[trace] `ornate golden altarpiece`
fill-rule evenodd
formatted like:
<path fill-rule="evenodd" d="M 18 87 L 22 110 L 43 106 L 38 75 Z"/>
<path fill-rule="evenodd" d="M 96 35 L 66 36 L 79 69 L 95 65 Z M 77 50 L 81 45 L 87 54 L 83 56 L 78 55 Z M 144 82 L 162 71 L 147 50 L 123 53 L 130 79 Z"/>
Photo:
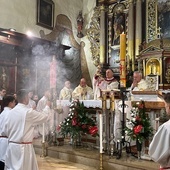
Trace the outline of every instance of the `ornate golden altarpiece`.
<path fill-rule="evenodd" d="M 140 52 L 137 59 L 138 61 L 138 69 L 142 71 L 144 76 L 146 77 L 147 76 L 153 77 L 158 76 L 158 83 L 159 89 L 169 89 L 170 87 L 170 46 L 170 39 L 157 39 L 152 41 L 150 41 L 147 45 L 146 43 L 146 48 Z"/>

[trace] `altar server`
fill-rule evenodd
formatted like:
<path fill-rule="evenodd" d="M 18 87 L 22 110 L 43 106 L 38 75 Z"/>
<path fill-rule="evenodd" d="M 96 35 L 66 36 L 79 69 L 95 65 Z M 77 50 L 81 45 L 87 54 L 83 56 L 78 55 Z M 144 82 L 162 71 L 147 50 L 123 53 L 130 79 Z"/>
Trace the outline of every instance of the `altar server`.
<path fill-rule="evenodd" d="M 49 118 L 47 122 L 46 122 L 44 126 L 45 126 L 45 136 L 47 137 L 48 134 L 53 131 L 54 127 L 54 110 L 50 108 L 52 107 L 46 108 L 45 108 L 47 104 L 48 102 L 50 105 L 51 95 L 50 91 L 48 88 L 46 91 L 45 89 L 44 96 L 38 101 L 36 110 L 40 112 L 41 112 L 45 109 L 46 113 L 47 113 Z M 44 135 L 43 132 L 43 128 L 42 124 L 40 125 L 38 125 L 35 130 L 35 135 L 37 134 L 37 130 L 40 135 Z"/>
<path fill-rule="evenodd" d="M 12 116 L 9 116 L 5 119 L 3 128 L 2 129 L 2 133 L 6 136 L 8 137 L 8 146 L 5 159 L 5 170 L 38 170 L 38 167 L 36 158 L 32 143 L 33 139 L 33 135 L 34 127 L 35 125 L 40 124 L 46 121 L 47 121 L 48 117 L 47 114 L 41 113 L 36 111 L 31 108 L 28 108 L 27 105 L 29 101 L 28 95 L 28 91 L 24 89 L 22 89 L 17 92 L 17 95 L 18 103 L 8 114 Z M 49 107 L 48 105 L 45 107 Z"/>
<path fill-rule="evenodd" d="M 4 170 L 4 167 L 5 163 L 4 165 L 5 160 L 5 156 L 8 145 L 8 140 L 7 136 L 6 136 L 2 133 L 2 129 L 4 125 L 5 120 L 7 116 L 11 116 L 8 114 L 11 109 L 15 106 L 15 100 L 14 96 L 8 96 L 10 95 L 6 96 L 3 99 L 4 110 L 3 111 L 0 115 L 0 170 Z"/>
<path fill-rule="evenodd" d="M 151 144 L 150 142 L 149 150 L 149 154 L 152 159 L 160 164 L 160 170 L 165 170 L 163 169 L 170 170 L 170 120 L 168 120 L 168 121 L 161 125 L 156 133 L 153 138 Z M 169 116 L 170 114 L 170 93 L 168 93 L 164 96 L 164 100 L 166 112 Z"/>
<path fill-rule="evenodd" d="M 29 100 L 29 102 L 27 106 L 30 108 L 36 109 L 36 102 L 32 99 L 33 97 L 33 91 L 31 89 L 28 94 Z"/>
<path fill-rule="evenodd" d="M 92 88 L 87 85 L 85 77 L 84 79 L 83 77 L 80 81 L 80 83 L 74 90 L 72 94 L 73 99 L 86 100 L 91 100 L 95 97 L 94 96 Z"/>

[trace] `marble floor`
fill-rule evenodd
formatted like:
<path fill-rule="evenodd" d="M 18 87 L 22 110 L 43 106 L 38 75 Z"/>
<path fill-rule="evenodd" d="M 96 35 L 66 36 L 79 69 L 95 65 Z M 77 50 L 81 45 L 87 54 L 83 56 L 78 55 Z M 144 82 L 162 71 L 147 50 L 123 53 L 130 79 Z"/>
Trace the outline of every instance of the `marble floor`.
<path fill-rule="evenodd" d="M 55 170 L 98 170 L 92 167 L 89 167 L 84 165 L 71 162 L 69 162 L 55 158 L 49 157 L 45 157 L 43 158 L 38 155 L 37 154 L 37 158 L 39 169 L 40 170 L 52 170 L 50 169 Z"/>

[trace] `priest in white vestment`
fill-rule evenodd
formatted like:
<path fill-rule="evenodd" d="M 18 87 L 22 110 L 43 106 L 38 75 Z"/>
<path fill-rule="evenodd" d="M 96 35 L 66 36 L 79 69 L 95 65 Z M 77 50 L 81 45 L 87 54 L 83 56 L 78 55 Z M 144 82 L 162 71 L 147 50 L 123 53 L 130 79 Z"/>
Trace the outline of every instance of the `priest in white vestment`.
<path fill-rule="evenodd" d="M 94 96 L 94 100 L 98 100 L 100 96 L 100 91 L 103 90 L 111 90 L 118 89 L 119 83 L 114 77 L 114 74 L 112 69 L 107 69 L 106 72 L 106 78 L 102 78 L 100 75 L 96 74 L 95 75 L 93 78 L 93 86 Z"/>
<path fill-rule="evenodd" d="M 73 89 L 72 91 L 70 81 L 66 81 L 65 83 L 65 87 L 64 85 L 63 89 L 61 89 L 59 97 L 59 100 L 71 100 L 72 96 Z"/>
<path fill-rule="evenodd" d="M 36 158 L 32 143 L 33 139 L 33 136 L 34 126 L 38 124 L 42 124 L 42 123 L 47 121 L 48 117 L 47 114 L 38 112 L 32 109 L 33 108 L 28 108 L 27 105 L 29 100 L 28 95 L 28 91 L 23 89 L 17 92 L 17 95 L 18 103 L 8 114 L 12 116 L 8 116 L 4 122 L 4 126 L 2 130 L 2 133 L 8 137 L 9 143 L 5 159 L 5 170 L 38 170 L 38 167 Z M 49 108 L 49 105 L 45 106 Z"/>
<path fill-rule="evenodd" d="M 85 77 L 84 79 L 83 77 L 80 81 L 80 83 L 74 90 L 72 94 L 73 99 L 86 100 L 92 100 L 94 97 L 93 89 L 87 85 Z"/>
<path fill-rule="evenodd" d="M 149 154 L 153 161 L 158 162 L 160 165 L 160 170 L 170 170 L 170 120 L 168 120 L 168 121 L 161 125 L 156 133 L 153 138 L 151 144 L 150 142 L 149 150 Z M 164 97 L 165 107 L 167 114 L 170 115 L 170 93 L 167 93 Z"/>
<path fill-rule="evenodd" d="M 0 115 L 0 170 L 4 169 L 2 170 L 4 170 L 5 160 L 6 151 L 8 146 L 8 140 L 7 135 L 6 137 L 4 133 L 3 135 L 2 128 L 3 130 L 5 120 L 7 116 L 12 116 L 7 113 L 11 110 L 11 109 L 15 107 L 15 100 L 14 96 L 5 96 L 3 99 L 3 101 L 4 109 Z"/>
<path fill-rule="evenodd" d="M 133 82 L 130 89 L 133 91 L 144 91 L 148 89 L 148 87 L 147 83 L 143 78 L 142 80 L 142 75 L 139 71 L 135 71 L 133 74 Z"/>

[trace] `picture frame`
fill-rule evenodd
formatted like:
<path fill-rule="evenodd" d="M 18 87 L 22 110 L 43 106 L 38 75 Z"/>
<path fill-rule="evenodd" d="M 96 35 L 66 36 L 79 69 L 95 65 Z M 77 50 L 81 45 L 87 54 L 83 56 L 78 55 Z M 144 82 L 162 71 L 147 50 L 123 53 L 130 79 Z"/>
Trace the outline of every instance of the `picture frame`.
<path fill-rule="evenodd" d="M 54 26 L 54 2 L 51 0 L 37 0 L 37 25 L 41 26 L 45 28 L 50 29 L 52 30 Z"/>

